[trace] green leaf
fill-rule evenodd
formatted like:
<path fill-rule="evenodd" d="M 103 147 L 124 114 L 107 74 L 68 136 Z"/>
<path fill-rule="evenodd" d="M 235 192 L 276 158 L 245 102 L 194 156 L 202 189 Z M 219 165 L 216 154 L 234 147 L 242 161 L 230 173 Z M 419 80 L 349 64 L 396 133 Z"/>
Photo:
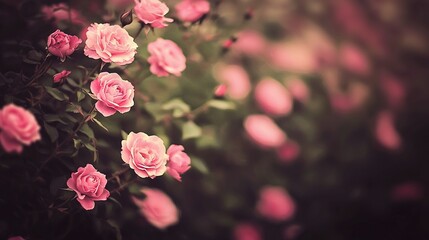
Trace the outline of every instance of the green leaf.
<path fill-rule="evenodd" d="M 45 122 L 44 125 L 46 131 L 48 135 L 51 140 L 51 142 L 55 142 L 58 138 L 58 133 L 57 129 L 51 126 Z"/>
<path fill-rule="evenodd" d="M 150 113 L 154 118 L 156 122 L 157 122 L 161 121 L 164 117 L 165 116 L 165 112 L 162 108 L 160 104 L 156 103 L 146 103 L 145 106 L 146 111 Z"/>
<path fill-rule="evenodd" d="M 209 169 L 208 168 L 202 159 L 201 159 L 197 157 L 193 156 L 191 158 L 191 164 L 192 168 L 194 168 L 200 172 L 204 174 L 208 174 L 209 173 Z"/>
<path fill-rule="evenodd" d="M 184 140 L 194 138 L 201 136 L 202 132 L 201 128 L 192 121 L 188 121 L 182 125 L 182 139 Z"/>
<path fill-rule="evenodd" d="M 45 86 L 45 88 L 48 93 L 49 94 L 56 99 L 60 101 L 68 100 L 70 98 L 62 92 L 57 89 Z"/>
<path fill-rule="evenodd" d="M 164 110 L 171 111 L 172 109 L 173 113 L 173 117 L 177 117 L 175 118 L 181 117 L 187 113 L 189 113 L 191 110 L 190 106 L 183 101 L 183 100 L 176 98 L 164 104 L 163 104 L 161 108 Z"/>
<path fill-rule="evenodd" d="M 211 100 L 208 102 L 208 106 L 218 109 L 223 110 L 234 110 L 236 107 L 234 103 L 229 101 L 219 100 Z"/>
<path fill-rule="evenodd" d="M 59 122 L 63 124 L 67 124 L 67 123 L 63 118 L 62 120 L 61 115 L 57 114 L 44 114 L 44 116 L 43 116 L 46 122 Z"/>
<path fill-rule="evenodd" d="M 83 125 L 79 131 L 80 132 L 81 132 L 87 136 L 91 139 L 93 139 L 95 137 L 94 134 L 93 130 L 91 129 L 87 123 L 83 124 Z"/>
<path fill-rule="evenodd" d="M 121 130 L 121 135 L 124 141 L 125 140 L 126 140 L 128 136 L 128 135 L 125 131 Z"/>
<path fill-rule="evenodd" d="M 105 130 L 108 131 L 108 130 L 100 121 L 95 118 L 92 118 L 93 121 L 99 126 Z"/>
<path fill-rule="evenodd" d="M 76 96 L 77 94 L 77 100 L 78 102 L 82 101 L 85 97 L 85 94 L 81 91 L 77 91 Z"/>
<path fill-rule="evenodd" d="M 80 88 L 80 86 L 76 81 L 71 78 L 67 78 L 66 80 L 69 85 L 76 88 Z"/>
<path fill-rule="evenodd" d="M 72 104 L 74 103 L 70 103 L 66 106 L 66 110 L 65 110 L 66 112 L 81 113 L 82 115 L 83 111 L 82 113 L 82 107 L 78 105 Z"/>

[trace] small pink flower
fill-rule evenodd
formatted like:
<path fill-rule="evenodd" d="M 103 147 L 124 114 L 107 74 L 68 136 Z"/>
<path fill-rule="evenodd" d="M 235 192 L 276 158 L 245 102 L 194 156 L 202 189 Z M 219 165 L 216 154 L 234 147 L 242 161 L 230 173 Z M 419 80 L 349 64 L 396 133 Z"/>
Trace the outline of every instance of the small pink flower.
<path fill-rule="evenodd" d="M 14 152 L 21 153 L 23 149 L 22 145 L 28 145 L 41 139 L 40 131 L 40 127 L 37 121 L 32 113 L 21 107 L 17 106 L 13 104 L 9 104 L 0 109 L 0 142 L 4 150 L 9 153 Z"/>
<path fill-rule="evenodd" d="M 226 40 L 222 43 L 222 48 L 227 49 L 228 49 L 234 44 L 235 40 L 235 38 L 230 38 Z"/>
<path fill-rule="evenodd" d="M 113 115 L 117 111 L 121 113 L 125 113 L 129 111 L 134 104 L 133 97 L 134 99 L 134 87 L 129 81 L 123 80 L 117 73 L 113 73 L 101 72 L 95 80 L 91 82 L 90 88 L 92 93 L 95 95 L 98 100 L 95 106 L 98 111 L 105 117 Z"/>
<path fill-rule="evenodd" d="M 262 240 L 260 231 L 257 227 L 252 224 L 246 223 L 242 223 L 235 226 L 234 231 L 234 240 Z"/>
<path fill-rule="evenodd" d="M 178 45 L 172 41 L 160 38 L 153 42 L 148 44 L 148 52 L 151 54 L 147 61 L 150 63 L 150 71 L 159 77 L 163 76 L 167 76 L 171 74 L 178 76 L 181 76 L 181 72 L 185 71 L 186 65 L 186 59 L 182 51 Z"/>
<path fill-rule="evenodd" d="M 355 46 L 351 44 L 343 44 L 340 48 L 340 62 L 344 67 L 345 68 L 350 71 L 357 74 L 365 75 L 369 74 L 370 70 L 370 66 L 369 61 L 362 51 L 358 48 Z"/>
<path fill-rule="evenodd" d="M 286 86 L 289 91 L 290 94 L 297 100 L 304 103 L 305 102 L 308 100 L 310 94 L 309 91 L 308 87 L 301 79 L 297 78 L 293 78 L 286 81 Z"/>
<path fill-rule="evenodd" d="M 267 116 L 263 115 L 249 115 L 244 122 L 244 127 L 249 137 L 257 144 L 264 148 L 276 148 L 281 146 L 286 140 L 286 135 L 276 124 L 272 119 Z"/>
<path fill-rule="evenodd" d="M 95 206 L 95 201 L 105 201 L 110 196 L 110 192 L 105 189 L 107 182 L 106 176 L 95 169 L 92 164 L 87 164 L 84 168 L 80 166 L 76 172 L 72 173 L 70 178 L 67 181 L 67 186 L 71 189 L 75 191 L 77 195 L 77 200 L 85 210 L 92 210 Z"/>
<path fill-rule="evenodd" d="M 58 73 L 53 76 L 53 82 L 56 83 L 60 82 L 68 77 L 71 73 L 71 71 L 64 70 Z"/>
<path fill-rule="evenodd" d="M 300 147 L 296 142 L 292 141 L 286 141 L 284 144 L 277 149 L 277 154 L 279 158 L 282 162 L 286 162 L 286 163 L 294 161 L 298 156 L 300 153 Z"/>
<path fill-rule="evenodd" d="M 140 208 L 140 212 L 147 220 L 151 224 L 156 227 L 160 229 L 164 229 L 168 227 L 177 223 L 179 219 L 179 212 L 177 208 L 171 199 L 164 193 L 158 189 L 142 188 L 141 192 L 147 196 L 142 200 L 132 196 L 132 198 L 135 204 Z"/>
<path fill-rule="evenodd" d="M 237 36 L 237 40 L 233 46 L 232 49 L 237 52 L 253 56 L 256 56 L 260 54 L 265 53 L 264 52 L 266 48 L 266 42 L 264 38 L 259 32 L 251 30 L 247 30 L 240 32 Z"/>
<path fill-rule="evenodd" d="M 278 116 L 286 115 L 290 113 L 293 106 L 293 102 L 291 96 L 287 90 L 282 84 L 275 80 L 271 78 L 265 78 L 257 84 L 254 95 L 255 99 L 258 104 L 266 113 Z"/>
<path fill-rule="evenodd" d="M 208 1 L 204 0 L 183 0 L 175 6 L 175 8 L 177 16 L 181 21 L 186 22 L 194 22 L 200 19 L 201 18 L 210 11 L 210 4 Z"/>
<path fill-rule="evenodd" d="M 173 22 L 173 19 L 164 17 L 170 11 L 166 4 L 158 0 L 135 0 L 135 4 L 134 9 L 136 15 L 139 20 L 146 24 L 150 25 L 154 28 L 163 28 L 167 26 L 167 23 Z"/>
<path fill-rule="evenodd" d="M 218 66 L 220 67 L 214 71 L 216 72 L 215 76 L 218 81 L 227 85 L 227 94 L 233 99 L 237 100 L 244 99 L 249 93 L 251 89 L 251 85 L 249 77 L 247 73 L 241 66 L 237 65 L 227 65 L 225 66 Z"/>
<path fill-rule="evenodd" d="M 134 41 L 134 39 L 130 36 L 126 30 L 122 28 L 118 25 L 103 24 L 93 23 L 88 29 L 86 33 L 87 39 L 85 43 L 84 54 L 89 57 L 95 59 L 100 59 L 104 62 L 109 63 L 115 63 L 119 65 L 124 65 L 132 63 L 134 59 L 138 45 Z"/>
<path fill-rule="evenodd" d="M 191 161 L 190 157 L 184 152 L 184 147 L 181 145 L 175 145 L 173 144 L 168 148 L 167 153 L 169 157 L 169 159 L 167 165 L 167 173 L 174 178 L 179 181 L 181 181 L 181 175 L 190 169 L 190 165 Z"/>
<path fill-rule="evenodd" d="M 268 219 L 275 221 L 283 221 L 292 218 L 295 212 L 295 203 L 286 191 L 280 187 L 268 186 L 261 189 L 260 194 L 259 200 L 257 205 L 257 209 L 260 214 Z"/>
<path fill-rule="evenodd" d="M 392 150 L 398 149 L 401 146 L 402 142 L 401 138 L 395 127 L 394 121 L 394 117 L 392 113 L 388 111 L 383 111 L 378 114 L 375 125 L 375 133 L 376 137 L 380 144 L 389 149 Z"/>
<path fill-rule="evenodd" d="M 226 84 L 221 84 L 217 86 L 214 92 L 214 95 L 217 97 L 224 97 L 227 91 L 227 87 Z"/>
<path fill-rule="evenodd" d="M 156 136 L 149 136 L 142 132 L 137 133 L 131 132 L 126 139 L 121 142 L 122 146 L 121 156 L 123 161 L 129 165 L 131 169 L 134 169 L 135 173 L 139 176 L 143 178 L 149 177 L 152 178 L 163 175 L 167 169 L 166 165 L 168 160 L 168 156 L 162 139 Z"/>
<path fill-rule="evenodd" d="M 61 61 L 65 61 L 65 58 L 73 53 L 82 41 L 81 39 L 80 39 L 76 36 L 69 35 L 59 30 L 57 30 L 49 36 L 47 42 L 47 48 L 50 53 L 55 56 L 60 57 Z"/>
<path fill-rule="evenodd" d="M 421 185 L 419 183 L 410 181 L 411 182 L 406 182 L 396 185 L 391 192 L 391 194 L 392 200 L 397 201 L 399 201 L 420 200 L 423 196 L 423 189 Z"/>

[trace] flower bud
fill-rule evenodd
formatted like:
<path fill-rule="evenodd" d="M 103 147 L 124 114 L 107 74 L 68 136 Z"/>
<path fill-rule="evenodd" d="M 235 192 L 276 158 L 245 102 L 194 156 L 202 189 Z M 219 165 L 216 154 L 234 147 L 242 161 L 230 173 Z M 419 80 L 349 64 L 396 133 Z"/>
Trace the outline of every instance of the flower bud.
<path fill-rule="evenodd" d="M 121 15 L 120 19 L 122 26 L 123 27 L 124 27 L 132 23 L 133 21 L 133 19 L 132 10 L 127 10 L 129 11 L 126 11 Z"/>

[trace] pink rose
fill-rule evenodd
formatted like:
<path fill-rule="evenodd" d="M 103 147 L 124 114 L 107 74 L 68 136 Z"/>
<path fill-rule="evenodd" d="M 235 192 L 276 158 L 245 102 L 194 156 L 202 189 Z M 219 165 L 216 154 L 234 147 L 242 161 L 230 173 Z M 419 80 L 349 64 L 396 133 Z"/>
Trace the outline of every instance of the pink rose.
<path fill-rule="evenodd" d="M 392 113 L 388 111 L 383 111 L 378 114 L 375 125 L 375 135 L 380 144 L 389 149 L 393 150 L 398 149 L 401 145 L 401 138 L 395 127 L 394 121 L 394 117 Z"/>
<path fill-rule="evenodd" d="M 234 231 L 234 239 L 237 240 L 261 240 L 261 234 L 258 228 L 252 224 L 244 223 L 242 223 L 235 226 Z"/>
<path fill-rule="evenodd" d="M 185 70 L 186 66 L 186 59 L 182 51 L 177 44 L 170 40 L 159 38 L 157 40 L 148 44 L 148 51 L 151 55 L 149 56 L 148 61 L 150 64 L 150 71 L 159 77 L 163 76 L 167 76 L 171 74 L 178 76 L 181 76 L 181 72 Z"/>
<path fill-rule="evenodd" d="M 29 145 L 32 143 L 41 139 L 40 131 L 40 127 L 33 114 L 21 107 L 17 106 L 13 104 L 9 104 L 0 109 L 0 142 L 4 150 L 9 153 L 14 152 L 21 153 L 23 149 L 22 145 Z"/>
<path fill-rule="evenodd" d="M 171 199 L 164 193 L 158 189 L 142 188 L 141 192 L 147 196 L 142 200 L 135 197 L 132 198 L 135 204 L 140 208 L 140 212 L 147 220 L 151 224 L 156 227 L 160 229 L 164 229 L 168 227 L 177 223 L 179 219 L 179 212 L 177 208 Z"/>
<path fill-rule="evenodd" d="M 168 148 L 167 153 L 169 157 L 169 159 L 167 165 L 167 173 L 174 178 L 179 181 L 181 181 L 181 175 L 190 169 L 190 165 L 191 161 L 190 157 L 184 152 L 184 147 L 181 145 L 175 145 L 173 144 Z"/>
<path fill-rule="evenodd" d="M 71 73 L 71 71 L 64 70 L 58 73 L 53 76 L 53 82 L 56 83 L 61 82 L 62 80 L 67 78 Z"/>
<path fill-rule="evenodd" d="M 76 36 L 69 35 L 59 30 L 57 30 L 49 36 L 47 42 L 47 48 L 50 53 L 55 56 L 60 57 L 61 61 L 65 61 L 65 58 L 73 53 L 82 41 L 81 39 L 80 39 Z"/>
<path fill-rule="evenodd" d="M 77 195 L 77 200 L 82 206 L 86 210 L 92 210 L 95 206 L 95 201 L 105 201 L 110 196 L 110 192 L 105 189 L 107 182 L 106 176 L 95 169 L 92 164 L 87 164 L 84 168 L 80 167 L 78 168 L 77 172 L 72 173 L 70 178 L 67 181 L 67 186 L 71 189 L 75 191 Z"/>
<path fill-rule="evenodd" d="M 204 0 L 183 0 L 175 6 L 175 8 L 177 16 L 181 21 L 186 22 L 194 22 L 200 19 L 201 18 L 210 11 L 210 4 L 208 1 Z"/>
<path fill-rule="evenodd" d="M 368 75 L 370 71 L 370 65 L 369 61 L 362 51 L 358 48 L 355 46 L 351 44 L 343 44 L 340 48 L 340 62 L 344 68 L 345 68 L 351 72 L 358 74 L 364 75 Z"/>
<path fill-rule="evenodd" d="M 96 109 L 105 117 L 113 115 L 117 111 L 121 113 L 127 113 L 134 104 L 133 97 L 134 99 L 134 87 L 129 81 L 123 80 L 117 73 L 113 73 L 101 72 L 95 80 L 91 82 L 90 88 L 92 92 L 97 98 Z"/>
<path fill-rule="evenodd" d="M 135 0 L 135 4 L 134 9 L 136 15 L 139 20 L 146 24 L 150 25 L 154 28 L 163 28 L 167 26 L 167 23 L 173 22 L 173 19 L 164 17 L 170 11 L 166 4 L 158 0 Z"/>
<path fill-rule="evenodd" d="M 266 113 L 278 116 L 286 115 L 290 113 L 293 106 L 293 102 L 291 96 L 287 90 L 282 84 L 275 80 L 271 78 L 265 78 L 257 84 L 254 95 L 255 99 L 258 104 Z"/>
<path fill-rule="evenodd" d="M 276 148 L 281 146 L 286 140 L 286 135 L 276 124 L 272 119 L 267 116 L 263 115 L 249 115 L 244 122 L 244 127 L 249 137 L 257 144 L 264 148 Z"/>
<path fill-rule="evenodd" d="M 298 156 L 300 153 L 300 147 L 296 142 L 292 141 L 286 141 L 284 144 L 277 149 L 277 155 L 281 161 L 286 163 L 294 161 Z"/>
<path fill-rule="evenodd" d="M 249 93 L 251 89 L 251 85 L 249 77 L 247 73 L 241 66 L 237 65 L 228 65 L 224 66 L 219 66 L 215 71 L 215 76 L 218 81 L 227 85 L 227 92 L 229 96 L 233 99 L 237 100 L 244 99 Z"/>
<path fill-rule="evenodd" d="M 286 191 L 280 187 L 268 186 L 263 188 L 260 192 L 260 196 L 257 205 L 257 209 L 260 214 L 268 219 L 275 221 L 282 221 L 290 219 L 294 215 L 295 211 L 295 203 Z"/>
<path fill-rule="evenodd" d="M 251 30 L 246 30 L 239 33 L 238 32 L 237 40 L 233 46 L 232 49 L 237 52 L 253 56 L 256 56 L 260 54 L 265 53 L 264 52 L 266 48 L 266 43 L 265 39 L 259 32 Z"/>
<path fill-rule="evenodd" d="M 290 94 L 297 100 L 304 103 L 305 102 L 308 100 L 310 94 L 309 91 L 308 87 L 304 82 L 304 81 L 298 78 L 294 78 L 286 81 L 286 86 L 289 91 Z"/>
<path fill-rule="evenodd" d="M 125 163 L 129 164 L 130 168 L 134 170 L 137 175 L 143 178 L 149 177 L 152 178 L 163 175 L 167 168 L 166 166 L 168 158 L 164 144 L 161 138 L 154 136 L 149 136 L 142 132 L 136 133 L 132 132 L 128 135 L 127 139 L 122 141 L 122 148 L 121 155 L 122 159 Z"/>
<path fill-rule="evenodd" d="M 134 59 L 138 45 L 134 41 L 134 39 L 130 36 L 126 30 L 122 28 L 118 25 L 102 24 L 94 23 L 89 27 L 86 33 L 87 39 L 85 43 L 84 54 L 89 57 L 95 59 L 100 59 L 104 62 L 109 63 L 111 62 L 120 65 L 124 65 L 132 63 Z"/>
<path fill-rule="evenodd" d="M 53 20 L 57 26 L 61 21 L 65 21 L 69 22 L 70 21 L 74 24 L 81 25 L 85 25 L 86 23 L 86 19 L 82 17 L 80 13 L 75 9 L 69 7 L 67 4 L 63 3 L 58 3 L 60 4 L 54 4 L 50 6 L 43 6 L 41 9 L 42 14 L 45 20 Z"/>

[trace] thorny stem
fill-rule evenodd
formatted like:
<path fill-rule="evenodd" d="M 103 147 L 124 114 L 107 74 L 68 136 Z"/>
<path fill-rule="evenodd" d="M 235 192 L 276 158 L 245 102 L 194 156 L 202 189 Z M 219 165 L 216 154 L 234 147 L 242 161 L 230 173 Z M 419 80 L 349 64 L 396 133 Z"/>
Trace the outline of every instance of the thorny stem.
<path fill-rule="evenodd" d="M 52 60 L 48 61 L 47 60 L 50 56 L 50 54 L 47 54 L 43 61 L 37 68 L 30 81 L 24 86 L 26 87 L 30 86 L 41 77 L 48 71 L 52 64 Z"/>
<path fill-rule="evenodd" d="M 130 168 L 128 167 L 125 168 L 120 170 L 114 173 L 111 177 L 106 180 L 108 181 L 112 181 L 110 180 L 114 179 L 119 176 L 127 172 Z"/>
<path fill-rule="evenodd" d="M 109 192 L 112 194 L 120 191 L 126 187 L 138 181 L 140 179 L 138 178 L 134 178 L 134 179 L 123 184 Z"/>

